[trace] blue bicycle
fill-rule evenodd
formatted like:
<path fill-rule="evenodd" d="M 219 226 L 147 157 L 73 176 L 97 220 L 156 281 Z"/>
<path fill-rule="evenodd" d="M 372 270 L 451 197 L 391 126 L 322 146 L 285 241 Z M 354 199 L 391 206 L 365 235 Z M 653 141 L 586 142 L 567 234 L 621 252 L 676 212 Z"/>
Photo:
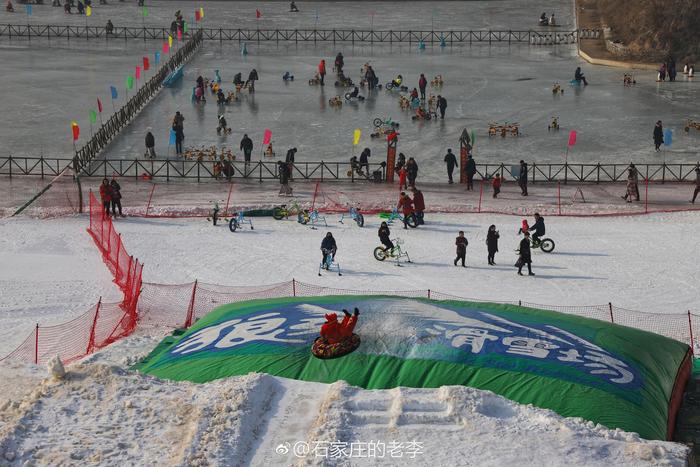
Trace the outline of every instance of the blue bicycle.
<path fill-rule="evenodd" d="M 250 230 L 254 230 L 253 223 L 252 225 L 252 220 L 245 218 L 243 211 L 236 213 L 234 213 L 233 217 L 229 221 L 229 228 L 231 232 L 235 232 L 237 229 L 241 228 L 242 224 L 246 223 L 250 225 Z"/>
<path fill-rule="evenodd" d="M 343 213 L 338 222 L 343 223 L 344 218 L 348 217 L 355 221 L 359 227 L 364 227 L 364 216 L 360 213 L 359 208 L 351 207 L 347 213 Z"/>
<path fill-rule="evenodd" d="M 303 225 L 311 224 L 311 229 L 316 229 L 315 224 L 323 222 L 324 226 L 327 227 L 327 222 L 325 216 L 320 216 L 317 210 L 310 210 L 305 209 L 298 213 L 298 222 Z"/>
<path fill-rule="evenodd" d="M 330 271 L 334 268 L 337 272 L 338 276 L 342 276 L 342 273 L 340 272 L 339 263 L 335 262 L 334 257 L 334 251 L 323 249 L 324 257 L 323 261 L 319 264 L 318 276 L 322 276 L 321 271 L 323 270 Z"/>
<path fill-rule="evenodd" d="M 400 213 L 399 213 L 397 208 L 394 208 L 390 214 L 379 217 L 385 217 L 388 225 L 392 225 L 394 220 L 398 220 L 402 222 L 404 221 L 404 216 Z M 412 212 L 406 219 L 406 223 L 409 227 L 414 228 L 418 227 L 418 222 L 416 216 Z"/>

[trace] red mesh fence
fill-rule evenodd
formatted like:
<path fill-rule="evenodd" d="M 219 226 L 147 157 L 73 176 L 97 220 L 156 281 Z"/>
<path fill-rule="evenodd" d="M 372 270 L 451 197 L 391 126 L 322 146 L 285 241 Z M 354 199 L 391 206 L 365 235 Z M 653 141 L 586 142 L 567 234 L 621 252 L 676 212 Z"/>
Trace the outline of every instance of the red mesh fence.
<path fill-rule="evenodd" d="M 137 324 L 136 309 L 141 289 L 142 264 L 127 253 L 119 235 L 116 231 L 110 217 L 104 213 L 102 206 L 90 192 L 90 225 L 88 230 L 103 256 L 104 261 L 114 276 L 115 282 L 123 292 L 123 300 L 119 303 L 104 303 L 100 301 L 88 311 L 68 322 L 53 326 L 41 327 L 37 325 L 32 333 L 12 352 L 4 358 L 40 364 L 46 363 L 51 357 L 58 355 L 63 362 L 70 362 L 89 354 L 133 332 Z"/>

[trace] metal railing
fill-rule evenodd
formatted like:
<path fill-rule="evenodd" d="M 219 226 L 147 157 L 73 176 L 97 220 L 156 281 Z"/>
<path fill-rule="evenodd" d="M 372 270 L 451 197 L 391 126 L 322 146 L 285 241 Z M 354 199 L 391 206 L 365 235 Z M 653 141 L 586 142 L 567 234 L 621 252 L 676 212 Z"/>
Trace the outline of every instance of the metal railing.
<path fill-rule="evenodd" d="M 77 150 L 73 159 L 73 170 L 79 175 L 87 166 L 111 141 L 140 111 L 160 90 L 167 75 L 190 58 L 202 43 L 202 32 L 198 32 L 172 55 L 170 59 L 164 64 L 150 80 L 145 83 L 127 103 L 113 114 L 106 122 L 101 125 L 87 143 L 81 148 Z M 45 169 L 41 163 L 41 170 Z"/>
<path fill-rule="evenodd" d="M 183 179 L 202 181 L 219 178 L 226 179 L 225 174 L 214 169 L 214 160 L 157 159 L 104 159 L 98 158 L 82 166 L 82 175 L 92 177 L 109 177 L 115 174 L 121 177 L 144 177 L 169 181 Z M 626 181 L 628 164 L 549 164 L 533 163 L 528 165 L 528 180 L 532 182 L 551 182 L 556 181 L 594 183 L 617 182 Z M 0 158 L 0 176 L 30 176 L 53 177 L 72 164 L 72 159 L 17 157 Z M 308 180 L 326 180 L 365 181 L 369 180 L 350 170 L 349 162 L 298 162 L 294 164 L 293 177 Z M 694 171 L 700 162 L 669 164 L 636 164 L 640 179 L 661 182 L 694 182 Z M 263 181 L 279 179 L 277 161 L 231 161 L 231 178 L 243 178 Z M 477 164 L 477 179 L 492 179 L 497 172 L 506 180 L 517 180 L 519 173 L 518 164 Z M 372 163 L 369 171 L 382 170 L 382 179 L 387 178 L 383 164 Z"/>
<path fill-rule="evenodd" d="M 436 44 L 509 43 L 552 44 L 577 42 L 580 37 L 595 37 L 600 34 L 597 30 L 549 31 L 523 30 L 446 30 L 442 31 L 428 30 L 411 31 L 403 30 L 346 29 L 277 29 L 225 28 L 197 28 L 202 32 L 204 39 L 224 41 L 316 43 L 321 42 L 366 43 L 370 44 L 379 43 L 417 43 Z M 72 25 L 0 24 L 0 37 L 19 38 L 65 38 L 88 39 L 92 38 L 121 39 L 164 40 L 170 35 L 176 35 L 167 27 L 134 26 L 116 27 L 108 34 L 104 26 Z"/>

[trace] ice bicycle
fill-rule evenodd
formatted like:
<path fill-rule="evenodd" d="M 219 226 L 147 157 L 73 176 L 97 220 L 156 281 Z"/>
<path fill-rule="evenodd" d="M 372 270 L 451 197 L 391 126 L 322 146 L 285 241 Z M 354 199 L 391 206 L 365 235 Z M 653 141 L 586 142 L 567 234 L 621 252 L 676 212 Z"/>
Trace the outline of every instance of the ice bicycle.
<path fill-rule="evenodd" d="M 407 252 L 402 249 L 403 240 L 399 238 L 396 238 L 392 240 L 394 247 L 387 250 L 387 248 L 383 246 L 379 246 L 374 249 L 374 258 L 379 261 L 383 261 L 387 259 L 387 258 L 396 260 L 396 265 L 400 267 L 400 258 L 406 256 L 406 262 L 411 263 L 410 257 Z"/>
<path fill-rule="evenodd" d="M 331 271 L 331 269 L 337 270 L 338 277 L 343 275 L 340 271 L 339 264 L 334 259 L 334 254 L 331 250 L 323 249 L 324 257 L 323 261 L 319 265 L 318 276 L 322 276 L 321 272 L 322 270 Z"/>
<path fill-rule="evenodd" d="M 381 213 L 378 217 L 386 219 L 387 225 L 392 225 L 394 220 L 398 220 L 404 223 L 404 216 L 400 213 L 399 213 L 397 208 L 394 208 L 391 213 Z M 412 228 L 416 228 L 418 225 L 417 219 L 414 213 L 411 213 L 406 219 L 406 224 Z"/>
<path fill-rule="evenodd" d="M 242 211 L 237 213 L 234 213 L 233 217 L 229 221 L 229 228 L 231 232 L 235 232 L 236 230 L 241 228 L 244 223 L 250 224 L 250 230 L 254 230 L 253 224 L 251 219 L 247 219 Z"/>
<path fill-rule="evenodd" d="M 359 208 L 354 207 L 350 207 L 348 213 L 342 213 L 339 222 L 344 224 L 343 220 L 348 217 L 355 221 L 359 227 L 364 227 L 364 216 L 360 213 Z"/>

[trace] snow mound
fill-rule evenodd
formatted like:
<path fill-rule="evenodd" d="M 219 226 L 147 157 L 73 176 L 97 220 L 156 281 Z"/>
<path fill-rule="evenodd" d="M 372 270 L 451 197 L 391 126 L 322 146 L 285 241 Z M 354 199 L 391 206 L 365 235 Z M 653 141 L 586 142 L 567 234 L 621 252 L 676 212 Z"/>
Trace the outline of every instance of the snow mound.
<path fill-rule="evenodd" d="M 50 359 L 47 363 L 47 369 L 49 376 L 55 379 L 59 380 L 64 378 L 66 374 L 66 371 L 62 362 L 61 362 L 60 356 L 56 355 Z"/>
<path fill-rule="evenodd" d="M 341 381 L 331 385 L 295 381 L 257 374 L 219 380 L 205 384 L 165 381 L 109 365 L 81 363 L 73 366 L 62 381 L 47 377 L 20 401 L 0 406 L 0 458 L 17 466 L 27 462 L 45 465 L 93 464 L 110 465 L 287 465 L 384 464 L 429 465 L 455 465 L 556 464 L 638 466 L 643 465 L 684 465 L 688 449 L 679 444 L 641 440 L 636 434 L 613 430 L 579 419 L 565 419 L 551 411 L 519 405 L 487 391 L 454 386 L 431 389 L 362 390 Z M 320 457 L 314 447 L 340 442 L 348 446 L 373 441 L 404 444 L 403 459 L 391 458 L 387 449 L 382 457 Z M 408 443 L 418 443 L 419 451 L 409 458 Z"/>

